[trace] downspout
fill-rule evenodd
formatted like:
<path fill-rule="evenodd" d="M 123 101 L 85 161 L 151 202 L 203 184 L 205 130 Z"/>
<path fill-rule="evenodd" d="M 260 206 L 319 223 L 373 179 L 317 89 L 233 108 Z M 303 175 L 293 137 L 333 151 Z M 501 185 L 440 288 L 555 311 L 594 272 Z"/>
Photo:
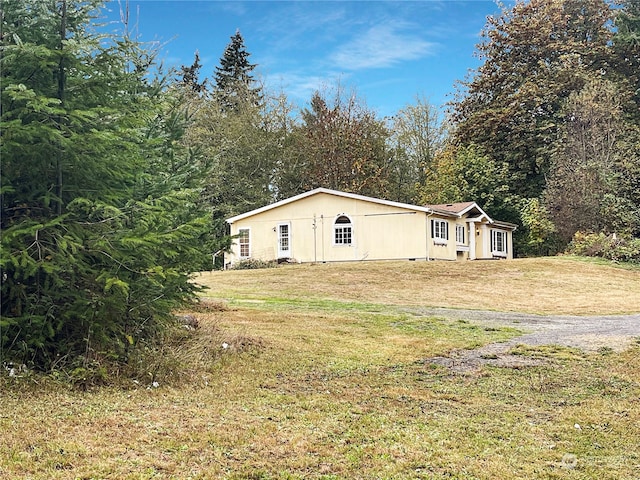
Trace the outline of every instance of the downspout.
<path fill-rule="evenodd" d="M 430 216 L 431 216 L 433 212 L 429 211 L 426 215 L 426 246 L 426 262 L 430 261 L 429 251 L 430 227 Z"/>
<path fill-rule="evenodd" d="M 314 212 L 313 219 L 313 227 L 312 227 L 314 231 L 314 263 L 317 263 L 317 228 L 316 215 Z"/>
<path fill-rule="evenodd" d="M 325 243 L 324 224 L 324 218 L 323 214 L 320 216 L 321 220 L 321 224 L 322 226 L 321 231 L 321 235 L 322 243 L 321 241 L 322 251 L 322 261 L 324 264 L 325 260 Z"/>

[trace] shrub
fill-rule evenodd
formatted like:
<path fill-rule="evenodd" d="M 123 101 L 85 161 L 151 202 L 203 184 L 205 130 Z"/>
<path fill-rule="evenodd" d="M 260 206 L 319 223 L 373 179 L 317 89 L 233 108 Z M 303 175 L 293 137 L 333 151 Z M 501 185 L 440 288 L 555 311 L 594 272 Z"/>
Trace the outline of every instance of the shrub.
<path fill-rule="evenodd" d="M 584 256 L 599 257 L 618 262 L 640 263 L 640 238 L 622 237 L 618 237 L 615 235 L 608 235 L 602 232 L 598 233 L 594 233 L 576 232 L 576 233 L 567 248 L 567 253 Z"/>
<path fill-rule="evenodd" d="M 236 270 L 257 269 L 270 268 L 274 268 L 278 265 L 276 261 L 266 261 L 255 259 L 247 259 L 238 262 L 231 267 L 231 269 Z"/>

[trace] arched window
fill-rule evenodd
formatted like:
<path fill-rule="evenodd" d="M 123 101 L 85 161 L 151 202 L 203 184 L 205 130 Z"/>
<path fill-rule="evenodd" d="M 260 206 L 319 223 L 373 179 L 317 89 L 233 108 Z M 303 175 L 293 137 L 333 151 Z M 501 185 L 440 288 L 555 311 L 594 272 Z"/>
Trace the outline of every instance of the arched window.
<path fill-rule="evenodd" d="M 335 220 L 334 227 L 334 245 L 352 245 L 352 224 L 350 219 L 345 215 L 341 215 Z"/>

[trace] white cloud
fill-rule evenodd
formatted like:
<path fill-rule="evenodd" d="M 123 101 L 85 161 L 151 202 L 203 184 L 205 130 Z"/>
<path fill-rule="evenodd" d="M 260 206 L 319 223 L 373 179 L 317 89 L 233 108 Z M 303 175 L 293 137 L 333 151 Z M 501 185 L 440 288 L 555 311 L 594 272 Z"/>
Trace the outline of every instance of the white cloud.
<path fill-rule="evenodd" d="M 437 45 L 413 35 L 400 32 L 402 24 L 386 24 L 372 27 L 361 36 L 342 46 L 332 54 L 330 59 L 336 68 L 343 70 L 358 70 L 372 68 L 384 68 L 393 66 L 404 61 L 419 59 L 432 54 Z"/>
<path fill-rule="evenodd" d="M 301 102 L 309 102 L 314 91 L 321 91 L 325 88 L 335 84 L 345 77 L 337 73 L 327 72 L 321 75 L 307 74 L 291 72 L 284 72 L 271 75 L 267 78 L 268 87 L 272 89 L 286 91 L 289 96 L 294 100 Z"/>

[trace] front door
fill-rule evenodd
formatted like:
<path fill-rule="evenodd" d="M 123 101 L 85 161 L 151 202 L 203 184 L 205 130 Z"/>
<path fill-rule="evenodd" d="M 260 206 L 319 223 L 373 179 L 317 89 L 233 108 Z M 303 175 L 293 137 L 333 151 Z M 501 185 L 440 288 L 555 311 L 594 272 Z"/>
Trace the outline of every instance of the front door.
<path fill-rule="evenodd" d="M 290 224 L 288 223 L 278 224 L 278 258 L 291 258 Z"/>

